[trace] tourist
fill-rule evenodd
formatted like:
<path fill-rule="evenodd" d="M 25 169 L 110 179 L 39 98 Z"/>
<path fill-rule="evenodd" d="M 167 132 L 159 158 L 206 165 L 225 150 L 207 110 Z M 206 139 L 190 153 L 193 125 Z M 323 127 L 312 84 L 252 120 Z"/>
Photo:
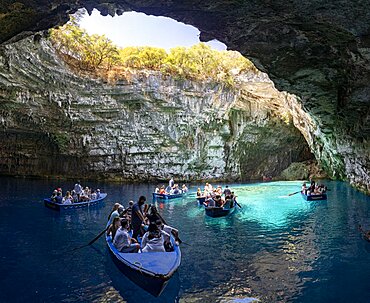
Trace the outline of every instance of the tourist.
<path fill-rule="evenodd" d="M 116 232 L 116 234 L 113 241 L 114 246 L 121 252 L 126 253 L 136 253 L 140 249 L 140 245 L 137 243 L 136 239 L 131 238 L 131 237 L 128 232 L 129 224 L 128 220 L 126 219 L 122 219 L 121 222 L 121 226 Z"/>
<path fill-rule="evenodd" d="M 188 189 L 186 185 L 184 183 L 182 186 L 182 193 L 187 193 L 188 191 Z"/>
<path fill-rule="evenodd" d="M 225 191 L 224 189 L 223 194 L 225 195 L 225 199 L 226 197 L 231 195 L 231 191 L 229 187 L 228 186 L 227 184 L 225 187 Z"/>
<path fill-rule="evenodd" d="M 202 197 L 203 195 L 203 194 L 200 188 L 198 188 L 196 194 L 197 197 Z"/>
<path fill-rule="evenodd" d="M 102 196 L 101 195 L 100 189 L 97 189 L 96 192 L 96 199 L 98 199 Z"/>
<path fill-rule="evenodd" d="M 79 182 L 78 180 L 74 186 L 74 190 L 76 193 L 78 197 L 78 201 L 80 201 L 80 197 L 82 193 L 82 186 L 80 185 L 80 181 Z"/>
<path fill-rule="evenodd" d="M 143 232 L 142 231 L 142 225 L 145 225 L 145 216 L 142 209 L 143 205 L 145 204 L 146 198 L 145 196 L 140 196 L 138 202 L 133 205 L 132 210 L 131 222 L 133 230 L 133 238 L 137 239 L 138 235 L 142 236 Z"/>
<path fill-rule="evenodd" d="M 115 203 L 111 212 L 109 215 L 108 220 L 108 224 L 110 225 L 115 217 L 120 217 L 120 214 L 124 211 L 124 207 L 119 203 L 117 203 L 119 202 Z"/>
<path fill-rule="evenodd" d="M 147 224 L 148 223 L 149 224 L 161 219 L 161 216 L 159 214 L 157 209 L 155 205 L 151 205 L 150 208 L 150 213 L 147 213 L 146 216 L 148 220 Z"/>
<path fill-rule="evenodd" d="M 55 203 L 57 194 L 58 193 L 57 190 L 54 190 L 50 198 L 52 202 L 53 200 Z"/>
<path fill-rule="evenodd" d="M 142 239 L 141 246 L 142 244 L 142 252 L 165 252 L 165 248 L 164 245 L 165 239 L 164 237 L 165 235 L 169 237 L 169 234 L 168 234 L 162 230 L 160 230 L 157 226 L 155 222 L 149 224 L 148 230 L 144 235 Z"/>
<path fill-rule="evenodd" d="M 167 185 L 171 188 L 175 187 L 174 186 L 174 180 L 171 176 L 171 179 L 169 181 L 169 185 Z"/>
<path fill-rule="evenodd" d="M 167 194 L 167 193 L 164 186 L 163 185 L 160 189 L 159 194 Z"/>
<path fill-rule="evenodd" d="M 55 198 L 55 202 L 61 204 L 63 203 L 63 200 L 62 193 L 63 192 L 59 191 L 58 190 L 57 195 Z"/>
<path fill-rule="evenodd" d="M 69 190 L 68 192 L 67 190 L 66 195 L 63 199 L 63 204 L 72 204 L 73 202 L 73 198 Z"/>
<path fill-rule="evenodd" d="M 73 199 L 73 203 L 77 203 L 78 201 L 78 197 L 75 191 L 76 190 L 72 190 L 72 193 L 71 194 Z"/>
<path fill-rule="evenodd" d="M 157 186 L 155 190 L 155 193 L 158 194 L 160 193 L 160 190 L 158 186 Z"/>
<path fill-rule="evenodd" d="M 92 189 L 91 196 L 91 200 L 96 200 L 97 198 L 97 193 L 93 190 Z"/>
<path fill-rule="evenodd" d="M 115 217 L 112 222 L 112 224 L 110 224 L 108 228 L 107 233 L 108 237 L 110 235 L 112 239 L 112 242 L 114 239 L 117 231 L 121 226 L 121 218 L 119 217 Z"/>
<path fill-rule="evenodd" d="M 177 229 L 166 224 L 164 224 L 163 219 L 161 219 L 156 221 L 156 224 L 160 230 L 162 230 L 168 234 L 168 235 L 164 235 L 165 241 L 165 248 L 170 242 L 170 236 L 168 236 L 172 234 L 173 235 L 175 239 L 175 243 L 178 245 L 182 243 L 182 242 L 179 237 L 179 234 L 178 229 Z M 166 249 L 166 251 L 170 251 L 168 250 Z"/>

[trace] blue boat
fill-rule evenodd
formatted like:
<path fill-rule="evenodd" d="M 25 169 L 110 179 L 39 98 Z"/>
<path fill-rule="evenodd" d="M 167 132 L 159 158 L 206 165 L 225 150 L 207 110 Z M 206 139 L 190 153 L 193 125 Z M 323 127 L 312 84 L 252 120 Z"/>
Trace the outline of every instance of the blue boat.
<path fill-rule="evenodd" d="M 108 248 L 114 262 L 121 272 L 123 273 L 131 280 L 139 286 L 154 296 L 158 297 L 162 292 L 180 265 L 181 261 L 181 251 L 179 246 L 175 244 L 174 238 L 171 235 L 171 241 L 174 248 L 173 252 L 129 253 L 120 253 L 113 244 L 111 236 L 106 235 L 106 240 Z"/>
<path fill-rule="evenodd" d="M 100 197 L 98 199 L 81 202 L 74 203 L 70 204 L 60 204 L 53 201 L 49 198 L 44 199 L 44 205 L 49 208 L 58 211 L 65 210 L 69 210 L 87 207 L 94 206 L 99 204 L 106 198 L 107 194 L 108 193 L 100 193 Z"/>
<path fill-rule="evenodd" d="M 223 217 L 233 213 L 236 207 L 235 202 L 233 206 L 234 207 L 222 207 L 212 206 L 210 207 L 206 206 L 205 208 L 205 214 L 211 217 Z"/>
<path fill-rule="evenodd" d="M 179 198 L 183 197 L 184 194 L 183 193 L 175 194 L 164 194 L 154 193 L 153 191 L 153 200 L 157 199 L 164 200 Z"/>
<path fill-rule="evenodd" d="M 325 200 L 327 200 L 327 196 L 326 193 L 318 194 L 313 194 L 307 195 L 302 192 L 301 193 L 302 197 L 307 201 Z"/>

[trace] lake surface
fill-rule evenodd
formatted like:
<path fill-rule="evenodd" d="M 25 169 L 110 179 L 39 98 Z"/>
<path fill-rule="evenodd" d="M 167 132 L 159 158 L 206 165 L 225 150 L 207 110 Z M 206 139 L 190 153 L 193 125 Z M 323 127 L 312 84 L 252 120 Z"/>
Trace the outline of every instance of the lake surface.
<path fill-rule="evenodd" d="M 345 183 L 330 181 L 325 182 L 329 189 L 327 201 L 306 201 L 298 194 L 287 196 L 300 189 L 301 182 L 279 182 L 230 185 L 238 196 L 238 201 L 242 208 L 225 218 L 207 218 L 202 208 L 197 206 L 194 195 L 156 205 L 167 222 L 179 229 L 182 240 L 190 245 L 182 245 L 182 263 L 177 273 L 159 298 L 154 298 L 126 278 L 115 266 L 108 252 L 103 237 L 91 246 L 72 252 L 74 248 L 86 244 L 104 229 L 112 205 L 117 201 L 127 205 L 129 200 L 137 200 L 140 195 L 145 195 L 151 203 L 151 194 L 156 184 L 141 184 L 133 185 L 86 182 L 81 185 L 100 189 L 109 194 L 102 206 L 58 213 L 43 206 L 42 199 L 51 195 L 53 188 L 62 187 L 64 192 L 73 187 L 73 183 L 66 181 L 16 179 L 2 177 L 0 181 L 0 264 L 1 280 L 0 302 L 241 302 L 246 303 L 256 298 L 263 302 L 347 302 L 370 303 L 370 243 L 362 239 L 357 227 L 361 224 L 370 230 L 370 198 L 360 193 Z M 192 184 L 190 190 L 195 191 L 198 185 Z"/>

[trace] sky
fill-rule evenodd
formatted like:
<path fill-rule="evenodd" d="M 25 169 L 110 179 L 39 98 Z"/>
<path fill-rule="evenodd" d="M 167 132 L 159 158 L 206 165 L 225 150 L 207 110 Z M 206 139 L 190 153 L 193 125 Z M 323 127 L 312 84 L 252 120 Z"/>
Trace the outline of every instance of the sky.
<path fill-rule="evenodd" d="M 189 47 L 200 42 L 199 37 L 200 33 L 198 29 L 190 25 L 179 22 L 167 17 L 148 16 L 143 13 L 131 12 L 126 12 L 119 16 L 112 17 L 110 16 L 101 16 L 99 11 L 94 9 L 91 16 L 86 13 L 80 22 L 80 26 L 85 29 L 90 34 L 97 34 L 102 35 L 104 34 L 118 46 L 122 47 L 133 46 L 151 46 L 164 48 L 168 51 L 171 48 L 179 46 Z M 219 50 L 226 50 L 226 45 L 216 40 L 214 40 L 206 43 L 214 49 Z"/>

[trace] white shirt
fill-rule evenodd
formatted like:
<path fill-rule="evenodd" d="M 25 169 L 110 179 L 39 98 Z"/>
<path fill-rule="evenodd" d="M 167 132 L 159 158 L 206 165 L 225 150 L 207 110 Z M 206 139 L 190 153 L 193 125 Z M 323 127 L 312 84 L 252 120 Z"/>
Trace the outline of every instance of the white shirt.
<path fill-rule="evenodd" d="M 122 248 L 129 247 L 131 244 L 131 238 L 127 230 L 120 227 L 117 231 L 115 237 L 113 241 L 114 246 L 120 251 Z"/>
<path fill-rule="evenodd" d="M 148 239 L 149 233 L 150 232 L 146 232 L 143 237 L 142 240 L 142 244 L 141 242 L 142 248 L 143 246 L 142 252 L 165 252 L 164 244 L 165 240 L 165 236 L 168 236 L 169 238 L 169 234 L 163 231 L 159 231 L 161 232 L 161 236 L 158 238 Z"/>

